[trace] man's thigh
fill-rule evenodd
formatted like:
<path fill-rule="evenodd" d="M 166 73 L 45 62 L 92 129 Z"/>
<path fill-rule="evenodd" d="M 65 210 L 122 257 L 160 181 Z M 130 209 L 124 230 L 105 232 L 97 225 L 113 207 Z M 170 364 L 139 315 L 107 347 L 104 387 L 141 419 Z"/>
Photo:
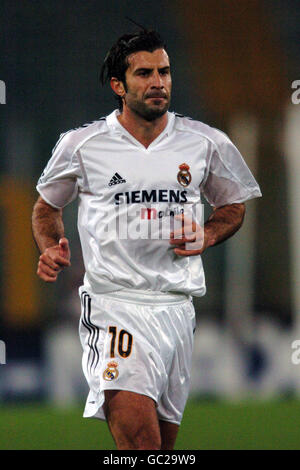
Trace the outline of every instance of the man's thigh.
<path fill-rule="evenodd" d="M 155 402 L 149 397 L 132 392 L 119 390 L 105 390 L 105 400 L 104 409 L 109 428 L 119 450 L 131 449 L 138 450 L 146 449 L 149 450 L 159 450 L 161 447 L 160 427 L 157 415 Z"/>

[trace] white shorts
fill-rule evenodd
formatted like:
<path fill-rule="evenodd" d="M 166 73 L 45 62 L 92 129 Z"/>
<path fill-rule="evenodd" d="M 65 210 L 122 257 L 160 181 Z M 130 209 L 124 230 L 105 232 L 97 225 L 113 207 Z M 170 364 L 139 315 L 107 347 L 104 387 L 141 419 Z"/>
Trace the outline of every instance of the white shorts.
<path fill-rule="evenodd" d="M 193 334 L 195 327 L 195 313 L 191 298 L 184 295 L 139 291 L 119 291 L 112 294 L 93 294 L 82 286 L 79 290 L 82 306 L 82 311 L 79 328 L 80 339 L 83 349 L 82 367 L 90 389 L 83 416 L 105 419 L 103 408 L 104 400 L 104 390 L 123 390 L 135 392 L 150 397 L 156 402 L 158 418 L 165 421 L 180 424 L 189 392 L 193 339 Z"/>

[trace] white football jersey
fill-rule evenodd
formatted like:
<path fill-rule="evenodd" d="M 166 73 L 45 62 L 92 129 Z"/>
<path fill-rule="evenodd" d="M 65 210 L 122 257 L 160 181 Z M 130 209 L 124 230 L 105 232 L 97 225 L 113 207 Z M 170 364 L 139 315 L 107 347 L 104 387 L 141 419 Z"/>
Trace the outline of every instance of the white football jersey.
<path fill-rule="evenodd" d="M 197 296 L 205 295 L 206 288 L 201 256 L 178 257 L 169 243 L 169 234 L 173 224 L 164 223 L 174 221 L 174 215 L 183 213 L 186 208 L 201 206 L 201 193 L 213 207 L 242 202 L 262 195 L 258 185 L 238 150 L 224 133 L 200 122 L 168 112 L 168 124 L 162 133 L 146 148 L 123 128 L 116 117 L 120 111 L 116 110 L 107 117 L 61 135 L 50 159 L 37 185 L 37 190 L 46 202 L 56 208 L 62 208 L 78 197 L 78 226 L 86 271 L 84 285 L 96 294 L 127 289 L 181 293 Z M 155 224 L 155 229 L 147 232 L 150 223 Z"/>

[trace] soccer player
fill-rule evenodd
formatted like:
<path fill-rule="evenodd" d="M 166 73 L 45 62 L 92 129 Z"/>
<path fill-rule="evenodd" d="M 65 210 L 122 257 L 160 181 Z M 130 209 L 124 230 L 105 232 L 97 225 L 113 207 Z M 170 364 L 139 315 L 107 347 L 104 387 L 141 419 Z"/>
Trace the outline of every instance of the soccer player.
<path fill-rule="evenodd" d="M 143 30 L 135 34 L 127 34 L 118 39 L 106 56 L 101 74 L 103 83 L 108 80 L 120 107 L 106 117 L 85 126 L 62 134 L 37 185 L 39 196 L 33 211 L 33 233 L 40 251 L 37 274 L 45 282 L 55 282 L 59 273 L 70 264 L 70 247 L 64 231 L 62 209 L 78 197 L 78 225 L 86 273 L 79 291 L 82 305 L 80 337 L 83 348 L 83 370 L 90 388 L 83 416 L 106 419 L 118 449 L 173 449 L 188 395 L 195 319 L 192 296 L 203 296 L 206 290 L 201 255 L 206 249 L 227 239 L 241 227 L 245 211 L 244 201 L 261 196 L 260 189 L 237 149 L 225 134 L 200 122 L 169 112 L 171 93 L 170 61 L 162 38 L 154 31 Z M 189 208 L 201 206 L 201 193 L 214 208 L 203 229 Z M 164 230 L 160 224 L 156 235 L 145 237 L 135 227 L 171 220 L 167 237 L 158 237 Z M 103 229 L 116 220 L 119 231 L 126 228 L 126 236 L 113 236 L 112 231 Z"/>

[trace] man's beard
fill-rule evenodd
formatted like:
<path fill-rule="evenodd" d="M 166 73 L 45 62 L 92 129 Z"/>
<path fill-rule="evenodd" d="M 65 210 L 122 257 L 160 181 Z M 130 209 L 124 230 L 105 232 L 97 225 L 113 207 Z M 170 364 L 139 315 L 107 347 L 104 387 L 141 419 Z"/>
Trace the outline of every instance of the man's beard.
<path fill-rule="evenodd" d="M 170 104 L 170 98 L 165 100 L 165 103 L 163 107 L 153 106 L 151 107 L 148 105 L 143 101 L 138 101 L 132 100 L 132 101 L 128 103 L 129 102 L 126 103 L 129 109 L 135 113 L 140 117 L 150 122 L 162 116 L 168 111 Z"/>

